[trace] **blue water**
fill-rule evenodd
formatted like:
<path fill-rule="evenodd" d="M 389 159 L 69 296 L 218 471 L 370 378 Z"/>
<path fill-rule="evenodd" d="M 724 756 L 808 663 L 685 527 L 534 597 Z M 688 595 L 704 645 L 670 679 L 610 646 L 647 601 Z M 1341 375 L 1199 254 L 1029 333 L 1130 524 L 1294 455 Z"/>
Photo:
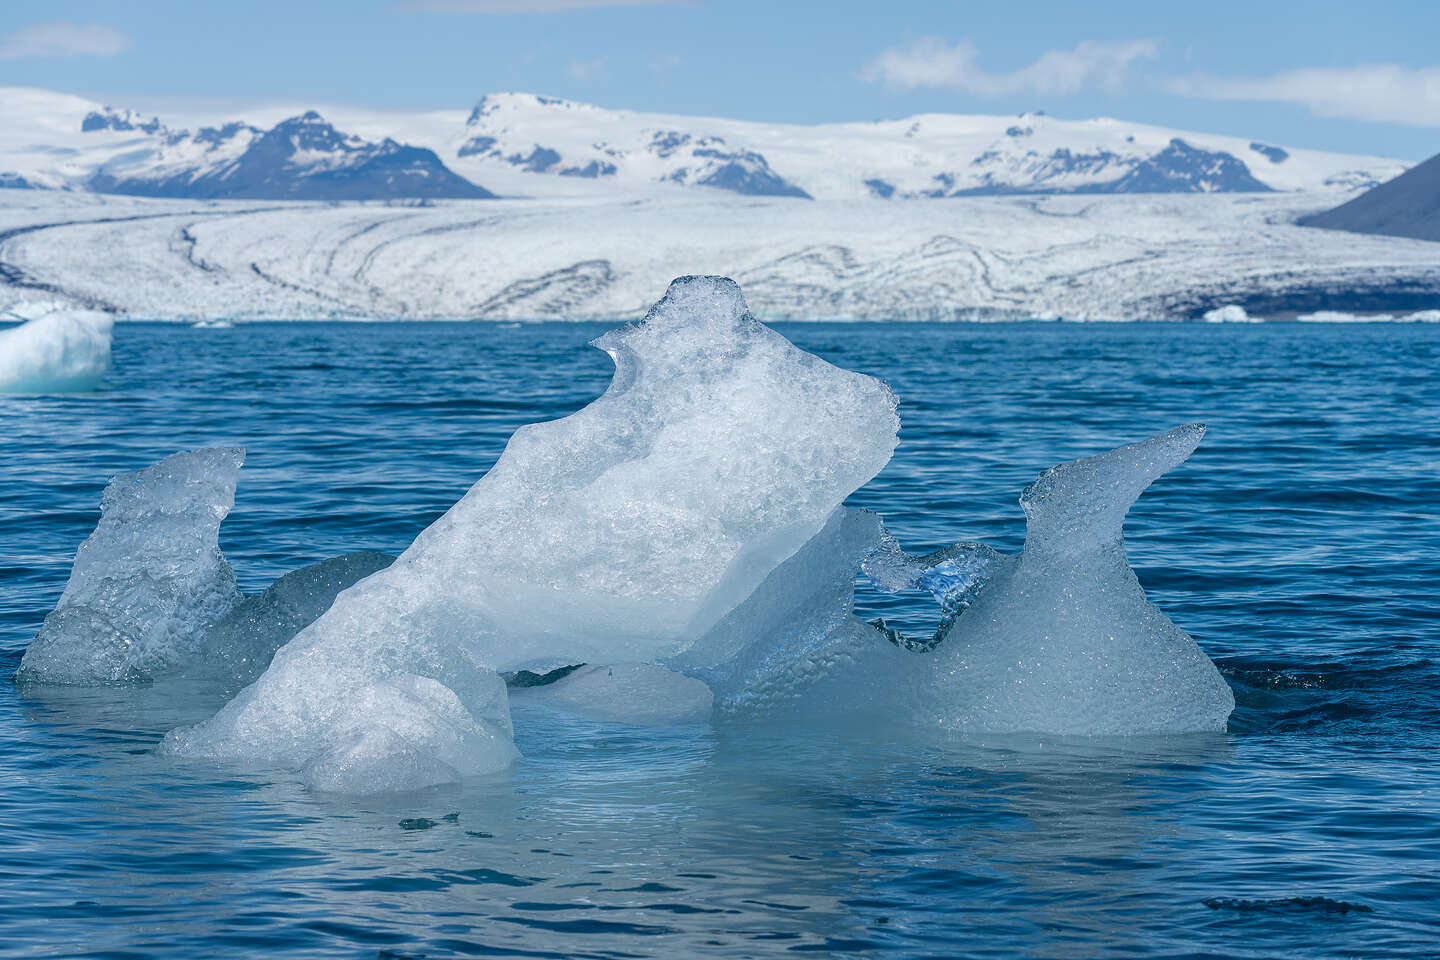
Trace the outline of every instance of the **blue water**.
<path fill-rule="evenodd" d="M 1023 536 L 1017 493 L 1043 468 L 1199 419 L 1211 425 L 1200 451 L 1141 498 L 1127 526 L 1131 559 L 1151 595 L 1220 665 L 1239 701 L 1229 734 L 1193 738 L 964 746 L 943 751 L 688 727 L 565 726 L 516 708 L 520 763 L 508 774 L 414 796 L 362 801 L 308 796 L 292 778 L 171 766 L 150 751 L 165 730 L 209 716 L 228 692 L 196 685 L 94 690 L 0 686 L 0 955 L 139 957 L 762 957 L 803 954 L 891 957 L 1440 957 L 1440 607 L 1440 327 L 1266 325 L 1250 327 L 1130 325 L 784 325 L 786 336 L 840 365 L 885 377 L 902 397 L 902 444 L 890 466 L 850 502 L 878 510 L 912 553 L 971 538 L 1015 551 Z M 105 479 L 197 444 L 243 443 L 250 451 L 221 543 L 248 593 L 294 567 L 351 550 L 399 551 L 491 465 L 515 426 L 572 412 L 604 389 L 610 361 L 583 344 L 600 329 L 581 326 L 271 324 L 217 330 L 122 324 L 105 389 L 87 397 L 0 398 L 0 672 L 7 676 L 64 585 L 75 548 L 93 528 Z M 920 594 L 895 599 L 861 592 L 864 609 L 928 632 L 936 611 Z"/>

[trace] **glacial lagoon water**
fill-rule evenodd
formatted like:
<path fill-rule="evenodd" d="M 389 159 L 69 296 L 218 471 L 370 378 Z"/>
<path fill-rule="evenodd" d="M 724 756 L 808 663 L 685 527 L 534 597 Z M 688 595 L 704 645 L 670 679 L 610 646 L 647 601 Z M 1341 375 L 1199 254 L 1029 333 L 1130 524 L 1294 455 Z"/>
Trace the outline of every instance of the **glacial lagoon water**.
<path fill-rule="evenodd" d="M 152 754 L 166 730 L 207 717 L 233 692 L 201 684 L 79 688 L 0 685 L 0 956 L 231 956 L 874 957 L 1431 957 L 1440 955 L 1440 603 L 1440 329 L 1433 326 L 909 325 L 779 325 L 797 344 L 842 366 L 885 378 L 901 397 L 901 445 L 887 468 L 848 502 L 877 510 L 912 553 L 971 538 L 1016 552 L 1024 534 L 1017 495 L 1043 468 L 1200 419 L 1210 428 L 1198 452 L 1139 499 L 1126 526 L 1130 559 L 1152 598 L 1215 659 L 1238 698 L 1228 734 L 1200 737 L 994 740 L 928 750 L 876 740 L 690 726 L 645 728 L 557 718 L 512 699 L 522 759 L 510 772 L 420 794 L 355 800 L 306 794 L 293 773 L 176 765 Z M 220 542 L 248 594 L 298 566 L 357 549 L 398 553 L 490 466 L 517 425 L 575 411 L 609 383 L 610 360 L 585 344 L 601 326 L 262 324 L 215 330 L 129 323 L 115 331 L 113 368 L 96 394 L 0 398 L 0 666 L 7 678 L 64 585 L 75 549 L 94 527 L 104 481 L 186 447 L 241 443 L 250 450 Z M 921 593 L 887 596 L 860 588 L 860 610 L 922 635 L 935 625 L 935 605 Z"/>

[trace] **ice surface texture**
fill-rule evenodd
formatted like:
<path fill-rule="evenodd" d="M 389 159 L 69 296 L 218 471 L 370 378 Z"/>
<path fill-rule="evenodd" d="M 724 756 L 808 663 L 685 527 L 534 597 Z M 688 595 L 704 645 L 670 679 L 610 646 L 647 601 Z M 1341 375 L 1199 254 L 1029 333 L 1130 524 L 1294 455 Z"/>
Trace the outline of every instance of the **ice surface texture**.
<path fill-rule="evenodd" d="M 241 599 L 233 571 L 218 547 L 219 526 L 233 505 L 236 480 L 244 455 L 244 449 L 215 447 L 177 453 L 146 469 L 114 477 L 103 493 L 99 526 L 78 549 L 70 578 L 55 610 L 48 617 L 20 663 L 17 680 L 83 684 L 145 680 L 171 669 L 200 651 L 206 624 L 227 613 Z"/>
<path fill-rule="evenodd" d="M 1095 734 L 1164 733 L 1223 729 L 1235 700 L 1218 671 L 1193 640 L 1150 603 L 1126 558 L 1121 527 L 1129 508 L 1153 481 L 1187 459 L 1203 437 L 1205 427 L 1191 424 L 1102 455 L 1057 466 L 1045 472 L 1020 497 L 1026 518 L 1026 541 L 1018 560 L 1002 565 L 946 635 L 933 657 L 935 682 L 921 711 L 951 728 Z"/>
<path fill-rule="evenodd" d="M 858 633 L 850 628 L 856 573 L 863 558 L 876 549 L 884 533 L 878 516 L 868 511 L 837 507 L 822 531 L 776 568 L 751 595 L 711 629 L 702 642 L 670 663 L 705 680 L 715 693 L 721 717 L 752 720 L 766 717 L 804 700 L 811 685 L 826 674 L 852 662 L 856 641 L 883 647 L 885 640 L 869 627 Z"/>
<path fill-rule="evenodd" d="M 110 366 L 113 317 L 101 312 L 47 307 L 46 311 L 16 327 L 0 330 L 0 392 L 36 393 L 89 391 L 96 387 Z"/>
<path fill-rule="evenodd" d="M 327 610 L 341 591 L 395 561 L 393 556 L 372 552 L 358 552 L 324 560 L 284 574 L 259 595 L 242 599 L 228 613 L 204 629 L 202 655 L 179 666 L 176 671 L 190 677 L 205 677 L 248 685 L 266 669 L 276 651 Z"/>
<path fill-rule="evenodd" d="M 948 735 L 1025 732 L 1088 735 L 1157 734 L 1223 730 L 1234 703 L 1232 693 L 1213 664 L 1193 640 L 1150 603 L 1126 559 L 1121 528 L 1129 508 L 1150 483 L 1186 459 L 1202 438 L 1205 427 L 1191 424 L 1099 456 L 1047 469 L 1021 496 L 1027 524 L 1025 545 L 1019 557 L 1007 557 L 976 545 L 959 545 L 965 562 L 951 572 L 943 567 L 956 557 L 951 550 L 912 563 L 910 584 L 938 587 L 940 598 L 963 596 L 966 602 L 952 606 L 931 650 L 918 654 L 866 644 L 852 667 L 826 679 L 807 706 L 815 713 L 866 710 L 885 720 L 898 719 L 917 729 Z M 905 586 L 906 575 L 883 577 L 879 585 L 891 589 Z"/>
<path fill-rule="evenodd" d="M 886 465 L 897 442 L 896 400 L 882 382 L 831 366 L 753 320 L 738 287 L 726 278 L 692 277 L 677 279 L 642 322 L 610 332 L 595 341 L 615 362 L 614 380 L 604 395 L 571 417 L 518 429 L 494 468 L 390 566 L 341 594 L 329 611 L 277 653 L 269 670 L 209 722 L 170 734 L 165 749 L 181 755 L 233 759 L 270 758 L 329 771 L 344 762 L 391 773 L 381 759 L 402 740 L 418 783 L 439 775 L 427 759 L 437 759 L 461 775 L 499 768 L 515 756 L 493 698 L 500 670 L 574 663 L 639 664 L 692 654 L 696 663 L 715 663 L 737 651 L 709 655 L 697 647 L 731 641 L 711 629 L 826 524 L 842 500 Z M 419 695 L 413 685 L 423 681 L 445 689 Z"/>

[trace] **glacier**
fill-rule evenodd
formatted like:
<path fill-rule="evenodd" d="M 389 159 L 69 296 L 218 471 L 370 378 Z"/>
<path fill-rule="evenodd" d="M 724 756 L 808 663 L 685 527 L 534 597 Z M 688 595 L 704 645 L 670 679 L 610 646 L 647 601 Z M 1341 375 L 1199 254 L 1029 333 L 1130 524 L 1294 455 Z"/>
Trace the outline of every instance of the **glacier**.
<path fill-rule="evenodd" d="M 219 526 L 233 506 L 236 481 L 245 449 L 213 447 L 174 454 L 147 468 L 115 477 L 103 491 L 100 523 L 78 550 L 69 580 L 54 611 L 50 613 L 20 662 L 16 680 L 49 683 L 90 684 L 150 680 L 200 653 L 206 625 L 230 611 L 241 598 L 233 570 L 218 547 Z"/>
<path fill-rule="evenodd" d="M 931 201 L 732 199 L 719 197 L 485 200 L 483 217 L 466 201 L 437 201 L 433 207 L 175 201 L 44 191 L 0 191 L 0 267 L 0 310 L 44 285 L 79 303 L 104 303 L 120 318 L 146 320 L 372 319 L 595 320 L 614 324 L 640 315 L 677 272 L 730 275 L 744 287 L 751 310 L 763 320 L 1182 320 L 1234 303 L 1257 316 L 1337 309 L 1405 314 L 1440 306 L 1440 271 L 1433 242 L 1345 234 L 1294 225 L 1294 220 L 1327 201 L 1311 193 L 994 197 Z"/>
<path fill-rule="evenodd" d="M 300 765 L 312 787 L 342 789 L 378 782 L 395 789 L 501 769 L 515 758 L 500 671 L 568 663 L 640 664 L 691 655 L 698 661 L 723 659 L 730 651 L 696 650 L 725 636 L 713 629 L 782 563 L 825 527 L 844 498 L 884 468 L 897 444 L 896 398 L 883 383 L 803 352 L 753 318 L 736 283 L 716 276 L 677 279 L 640 322 L 615 330 L 594 341 L 616 365 L 612 384 L 601 397 L 570 417 L 517 429 L 494 468 L 391 565 L 340 594 L 329 610 L 277 653 L 267 671 L 208 722 L 169 733 L 161 748 L 173 756 Z"/>
<path fill-rule="evenodd" d="M 10 309 L 9 316 L 25 321 L 18 326 L 0 330 L 0 392 L 30 393 L 79 392 L 95 389 L 110 366 L 114 317 L 103 312 L 67 308 L 57 303 L 25 304 Z"/>

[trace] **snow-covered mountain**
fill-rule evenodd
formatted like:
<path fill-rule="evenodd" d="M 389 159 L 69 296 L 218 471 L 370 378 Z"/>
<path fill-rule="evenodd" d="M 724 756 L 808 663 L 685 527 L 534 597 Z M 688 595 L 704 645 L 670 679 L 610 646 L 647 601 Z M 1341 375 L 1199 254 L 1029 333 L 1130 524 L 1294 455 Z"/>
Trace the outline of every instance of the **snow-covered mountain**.
<path fill-rule="evenodd" d="M 1352 189 L 1377 182 L 1405 165 L 1381 159 L 1289 150 L 1262 143 L 1101 119 L 1071 123 L 1038 114 L 1019 117 L 932 115 L 872 123 L 790 126 L 621 112 L 529 94 L 503 94 L 484 97 L 466 119 L 464 141 L 444 145 L 454 150 L 456 170 L 488 183 L 517 168 L 533 176 L 516 186 L 536 194 L 556 189 L 536 180 L 562 177 L 609 181 L 630 187 L 669 183 L 718 187 L 749 195 L 895 199 L 1014 194 L 1291 191 L 1302 189 Z"/>
<path fill-rule="evenodd" d="M 143 196 L 203 199 L 269 199 L 358 200 L 414 198 L 489 199 L 495 195 L 453 173 L 428 149 L 400 144 L 388 138 L 376 144 L 338 131 L 314 111 L 287 119 L 267 131 L 236 121 L 219 128 L 207 127 L 196 133 L 171 133 L 160 126 L 148 131 L 159 141 L 152 149 L 121 157 L 105 165 L 86 184 L 96 192 Z M 89 113 L 84 124 L 93 129 L 132 129 L 116 126 L 116 113 Z"/>
<path fill-rule="evenodd" d="M 1038 114 L 1008 117 L 931 114 L 890 121 L 804 126 L 616 111 L 555 98 L 516 93 L 486 95 L 471 110 L 404 114 L 326 107 L 327 123 L 306 107 L 250 110 L 246 118 L 148 117 L 63 94 L 20 88 L 0 88 L 0 187 L 61 188 L 191 198 L 379 199 L 409 197 L 483 197 L 490 193 L 537 197 L 664 196 L 692 192 L 792 198 L 893 200 L 981 195 L 1309 191 L 1346 192 L 1371 186 L 1404 172 L 1405 164 L 1381 158 L 1289 149 L 1254 140 L 1194 133 L 1108 119 L 1065 121 Z"/>

